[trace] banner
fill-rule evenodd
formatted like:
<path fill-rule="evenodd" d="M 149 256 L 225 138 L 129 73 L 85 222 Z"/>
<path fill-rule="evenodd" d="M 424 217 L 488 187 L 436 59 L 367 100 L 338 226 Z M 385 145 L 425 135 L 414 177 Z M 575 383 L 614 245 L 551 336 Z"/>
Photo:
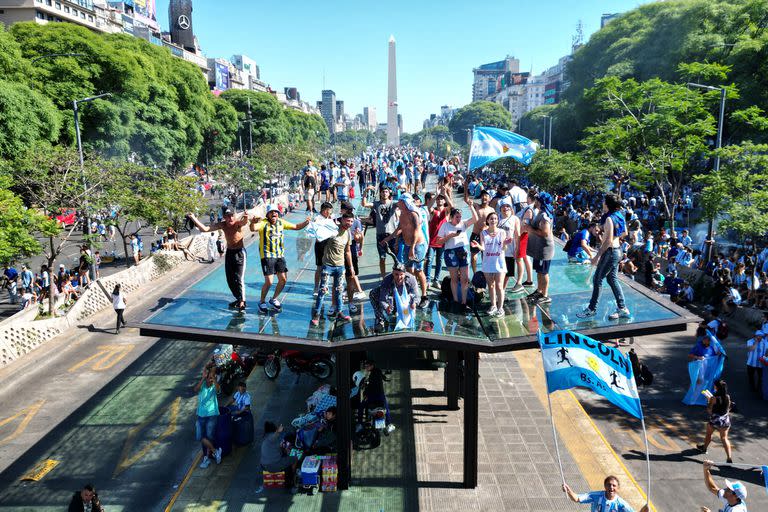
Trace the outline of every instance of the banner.
<path fill-rule="evenodd" d="M 726 354 L 719 342 L 713 341 L 713 343 L 717 343 L 718 356 L 709 356 L 702 360 L 695 360 L 688 363 L 690 382 L 690 386 L 682 402 L 689 405 L 702 405 L 706 406 L 708 402 L 707 397 L 702 394 L 703 390 L 714 391 L 714 381 L 721 377 L 722 373 Z"/>
<path fill-rule="evenodd" d="M 593 339 L 572 331 L 562 330 L 544 334 L 539 331 L 539 340 L 549 394 L 557 390 L 563 390 L 579 387 L 587 388 L 604 397 L 617 406 L 636 417 L 642 419 L 643 415 L 640 401 L 630 361 L 618 350 Z"/>
<path fill-rule="evenodd" d="M 510 157 L 527 166 L 538 149 L 538 144 L 516 133 L 498 128 L 484 127 L 477 127 L 473 129 L 469 160 L 469 170 L 484 166 L 498 159 Z"/>

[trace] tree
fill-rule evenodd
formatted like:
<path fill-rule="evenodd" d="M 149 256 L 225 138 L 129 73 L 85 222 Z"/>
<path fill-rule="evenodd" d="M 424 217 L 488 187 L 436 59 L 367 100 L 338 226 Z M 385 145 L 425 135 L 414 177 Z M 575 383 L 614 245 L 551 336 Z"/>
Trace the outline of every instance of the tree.
<path fill-rule="evenodd" d="M 249 137 L 252 136 L 254 148 L 259 144 L 284 142 L 288 137 L 288 127 L 282 112 L 284 107 L 269 93 L 235 89 L 231 89 L 221 93 L 220 98 L 230 103 L 238 113 L 238 118 L 241 122 L 249 119 L 249 100 L 250 102 L 250 117 L 252 121 L 249 135 L 249 124 L 243 124 L 240 132 L 243 142 L 243 148 L 248 152 L 250 143 Z"/>
<path fill-rule="evenodd" d="M 747 142 L 741 145 L 725 146 L 717 152 L 721 159 L 720 170 L 708 172 L 695 178 L 695 182 L 702 186 L 701 200 L 705 216 L 711 219 L 721 217 L 720 226 L 726 229 L 733 229 L 743 238 L 754 238 L 765 236 L 768 231 L 768 145 Z"/>
<path fill-rule="evenodd" d="M 682 187 L 689 182 L 695 167 L 695 163 L 707 149 L 705 137 L 715 135 L 715 119 L 707 109 L 703 96 L 687 87 L 666 83 L 656 78 L 642 83 L 631 79 L 623 81 L 615 77 L 608 77 L 597 81 L 595 87 L 586 92 L 585 96 L 598 108 L 604 118 L 596 125 L 587 129 L 587 137 L 581 142 L 593 156 L 613 165 L 625 166 L 633 182 L 641 186 L 653 186 L 661 194 L 663 211 L 666 218 L 674 222 L 675 211 L 680 199 Z"/>
<path fill-rule="evenodd" d="M 37 144 L 41 142 L 53 143 L 58 139 L 61 125 L 61 115 L 49 99 L 38 92 L 31 89 L 24 84 L 0 80 L 0 138 L 0 159 L 11 159 L 28 151 Z"/>
<path fill-rule="evenodd" d="M 196 161 L 206 163 L 213 161 L 230 153 L 236 141 L 236 135 L 238 128 L 238 113 L 230 103 L 224 100 L 216 98 L 213 103 L 214 109 L 214 113 L 203 133 L 203 145 Z"/>
<path fill-rule="evenodd" d="M 0 175 L 0 263 L 8 264 L 21 258 L 29 257 L 39 253 L 43 249 L 34 236 L 35 232 L 39 231 L 41 225 L 49 219 L 40 213 L 24 206 L 22 199 L 10 190 L 11 178 L 6 175 Z"/>
<path fill-rule="evenodd" d="M 236 158 L 231 156 L 221 160 L 210 167 L 209 171 L 214 178 L 228 188 L 232 190 L 235 198 L 244 192 L 252 192 L 260 188 L 266 176 L 263 164 L 260 164 L 257 158 L 252 157 L 248 158 Z"/>
<path fill-rule="evenodd" d="M 454 141 L 467 141 L 468 137 L 467 130 L 471 130 L 475 126 L 481 126 L 494 127 L 508 130 L 512 130 L 512 119 L 511 114 L 500 105 L 492 102 L 484 101 L 476 101 L 459 109 L 449 123 L 449 128 Z"/>
<path fill-rule="evenodd" d="M 72 148 L 61 146 L 39 146 L 13 162 L 10 168 L 14 189 L 27 205 L 40 211 L 48 220 L 38 223 L 34 226 L 47 241 L 43 251 L 48 268 L 52 269 L 56 259 L 70 242 L 77 225 L 76 223 L 69 228 L 61 227 L 55 220 L 55 216 L 65 209 L 82 209 L 86 203 L 100 204 L 100 197 L 103 182 L 110 179 L 109 174 L 102 172 L 103 163 L 97 156 L 89 157 L 81 169 L 78 152 Z M 53 293 L 49 293 L 49 314 L 53 314 Z"/>
<path fill-rule="evenodd" d="M 591 162 L 583 153 L 575 152 L 563 153 L 553 150 L 550 155 L 546 150 L 540 150 L 535 155 L 528 169 L 528 177 L 538 185 L 547 190 L 555 192 L 562 192 L 576 190 L 604 191 L 606 187 L 606 178 L 605 171 Z"/>
<path fill-rule="evenodd" d="M 309 159 L 317 160 L 317 156 L 307 145 L 291 144 L 262 144 L 256 150 L 254 154 L 254 159 L 256 167 L 264 168 L 265 176 L 271 180 L 284 178 L 287 176 L 293 175 L 301 168 L 306 165 L 306 161 Z"/>

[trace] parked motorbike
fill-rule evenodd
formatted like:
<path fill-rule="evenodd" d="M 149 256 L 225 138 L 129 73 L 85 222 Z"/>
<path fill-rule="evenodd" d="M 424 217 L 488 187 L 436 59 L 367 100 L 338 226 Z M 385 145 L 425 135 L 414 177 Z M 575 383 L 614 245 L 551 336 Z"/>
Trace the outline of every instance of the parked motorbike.
<path fill-rule="evenodd" d="M 366 410 L 363 423 L 357 427 L 356 431 L 353 437 L 353 448 L 356 450 L 365 450 L 377 448 L 381 442 L 381 435 L 389 435 L 386 429 L 386 409 L 382 407 L 375 408 Z"/>
<path fill-rule="evenodd" d="M 256 364 L 256 357 L 251 354 L 247 354 L 236 351 L 232 345 L 223 345 L 213 351 L 212 362 L 216 367 L 217 377 L 223 394 L 228 395 L 233 393 L 238 382 L 245 381 Z"/>
<path fill-rule="evenodd" d="M 334 368 L 334 362 L 332 358 L 326 355 L 320 354 L 315 354 L 293 350 L 275 350 L 267 355 L 264 365 L 264 370 L 265 374 L 270 380 L 274 380 L 279 376 L 282 366 L 281 361 L 284 360 L 288 369 L 297 374 L 305 373 L 309 373 L 318 379 L 327 379 L 332 375 Z"/>

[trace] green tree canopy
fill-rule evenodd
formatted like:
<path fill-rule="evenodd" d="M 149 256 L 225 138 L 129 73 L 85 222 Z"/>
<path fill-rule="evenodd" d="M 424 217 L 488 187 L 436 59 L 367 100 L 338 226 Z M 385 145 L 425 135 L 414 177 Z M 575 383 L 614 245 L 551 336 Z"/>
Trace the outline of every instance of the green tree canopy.
<path fill-rule="evenodd" d="M 511 114 L 500 105 L 492 102 L 484 101 L 475 101 L 459 109 L 449 123 L 449 129 L 453 137 L 453 141 L 465 141 L 461 143 L 465 145 L 468 138 L 466 130 L 470 130 L 475 126 L 481 126 L 494 127 L 508 130 L 512 130 L 512 119 Z"/>

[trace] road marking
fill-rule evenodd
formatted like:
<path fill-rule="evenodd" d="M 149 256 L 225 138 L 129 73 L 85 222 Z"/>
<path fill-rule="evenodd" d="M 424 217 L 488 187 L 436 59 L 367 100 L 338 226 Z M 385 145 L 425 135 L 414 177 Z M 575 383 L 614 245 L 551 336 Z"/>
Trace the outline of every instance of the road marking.
<path fill-rule="evenodd" d="M 195 458 L 184 477 L 182 481 L 172 496 L 168 504 L 164 510 L 164 512 L 170 512 L 173 506 L 185 488 L 188 482 L 191 477 L 194 470 L 200 462 L 202 457 L 202 453 L 199 449 Z"/>
<path fill-rule="evenodd" d="M 126 469 L 142 458 L 162 441 L 174 433 L 177 427 L 177 422 L 181 401 L 181 397 L 177 397 L 168 407 L 162 407 L 149 416 L 145 421 L 129 430 L 120 458 L 113 474 L 113 478 L 117 476 Z M 168 426 L 157 438 L 153 439 L 145 446 L 133 455 L 129 455 L 134 446 L 135 440 L 139 433 L 167 412 L 170 411 L 170 416 Z"/>
<path fill-rule="evenodd" d="M 551 395 L 552 409 L 558 434 L 573 458 L 591 489 L 601 489 L 606 475 L 616 475 L 620 480 L 633 482 L 634 486 L 625 486 L 622 495 L 637 511 L 645 504 L 647 497 L 629 470 L 583 407 L 571 390 L 565 393 L 555 393 Z M 539 352 L 535 349 L 514 352 L 514 354 L 541 404 L 547 409 L 547 396 L 544 373 Z M 652 502 L 649 510 L 657 512 Z"/>
<path fill-rule="evenodd" d="M 136 345 L 128 344 L 124 345 L 100 345 L 96 353 L 73 366 L 67 372 L 72 373 L 92 363 L 90 369 L 94 371 L 102 371 L 109 370 L 130 353 Z"/>
<path fill-rule="evenodd" d="M 11 416 L 0 421 L 0 428 L 23 416 L 23 418 L 19 424 L 13 432 L 0 440 L 0 446 L 1 446 L 12 441 L 21 435 L 26 429 L 33 418 L 39 411 L 42 406 L 46 401 L 43 399 L 23 409 Z"/>
<path fill-rule="evenodd" d="M 38 482 L 54 469 L 59 463 L 59 461 L 51 459 L 47 459 L 39 463 L 27 473 L 20 478 L 21 481 L 31 481 Z"/>

